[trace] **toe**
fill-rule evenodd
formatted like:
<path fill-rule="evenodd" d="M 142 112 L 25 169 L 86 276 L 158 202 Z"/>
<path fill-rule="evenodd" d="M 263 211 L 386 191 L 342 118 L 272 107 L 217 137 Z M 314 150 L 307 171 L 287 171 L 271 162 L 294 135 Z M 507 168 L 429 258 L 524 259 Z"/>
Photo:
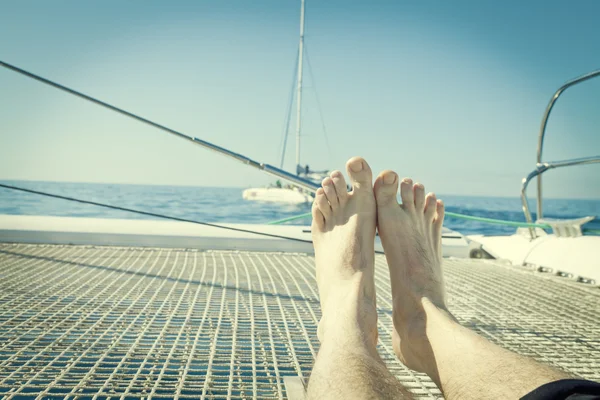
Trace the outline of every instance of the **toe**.
<path fill-rule="evenodd" d="M 393 205 L 397 205 L 398 180 L 398 175 L 393 171 L 389 170 L 385 170 L 379 174 L 375 181 L 374 187 L 374 191 L 377 203 L 380 206 Z"/>
<path fill-rule="evenodd" d="M 333 180 L 328 177 L 322 180 L 322 186 L 323 190 L 328 201 L 332 210 L 333 211 L 337 211 L 339 204 L 338 199 L 334 185 Z"/>
<path fill-rule="evenodd" d="M 405 210 L 414 210 L 413 181 L 409 178 L 404 178 L 400 184 L 400 192 L 403 206 Z"/>
<path fill-rule="evenodd" d="M 333 182 L 336 192 L 339 204 L 342 206 L 344 205 L 347 199 L 347 188 L 345 180 L 342 173 L 337 170 L 331 173 L 330 176 Z"/>
<path fill-rule="evenodd" d="M 414 197 L 415 208 L 417 212 L 423 212 L 425 204 L 425 192 L 424 185 L 420 183 L 416 183 L 413 187 Z"/>
<path fill-rule="evenodd" d="M 435 194 L 430 192 L 431 193 L 428 193 L 425 199 L 425 207 L 424 211 L 425 217 L 428 223 L 431 224 L 433 221 L 436 214 L 436 198 Z"/>
<path fill-rule="evenodd" d="M 314 231 L 316 230 L 323 231 L 325 228 L 325 219 L 322 213 L 319 209 L 317 205 L 316 200 L 313 204 L 312 209 L 312 214 L 313 226 L 312 230 Z"/>
<path fill-rule="evenodd" d="M 326 221 L 331 218 L 331 214 L 332 212 L 331 208 L 327 199 L 323 188 L 318 188 L 316 192 L 315 202 L 319 210 L 323 215 Z"/>
<path fill-rule="evenodd" d="M 353 186 L 353 191 L 372 191 L 372 175 L 370 167 L 364 159 L 360 157 L 353 157 L 348 161 L 346 165 L 347 171 Z"/>
<path fill-rule="evenodd" d="M 437 239 L 441 238 L 441 235 L 444 217 L 445 212 L 445 208 L 444 204 L 441 200 L 437 200 L 436 205 L 436 216 L 434 222 L 434 234 Z"/>

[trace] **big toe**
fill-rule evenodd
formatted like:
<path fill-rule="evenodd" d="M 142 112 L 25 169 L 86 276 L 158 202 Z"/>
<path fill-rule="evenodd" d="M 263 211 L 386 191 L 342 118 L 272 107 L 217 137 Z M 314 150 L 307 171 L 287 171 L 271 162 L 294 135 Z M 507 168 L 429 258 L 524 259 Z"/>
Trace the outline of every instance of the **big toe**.
<path fill-rule="evenodd" d="M 349 176 L 352 183 L 353 191 L 363 192 L 368 191 L 372 191 L 372 173 L 370 167 L 366 161 L 361 157 L 352 157 L 346 164 L 347 172 Z"/>
<path fill-rule="evenodd" d="M 398 176 L 395 172 L 390 170 L 386 170 L 379 174 L 375 181 L 374 188 L 374 192 L 378 206 L 398 205 L 397 204 L 398 180 Z"/>

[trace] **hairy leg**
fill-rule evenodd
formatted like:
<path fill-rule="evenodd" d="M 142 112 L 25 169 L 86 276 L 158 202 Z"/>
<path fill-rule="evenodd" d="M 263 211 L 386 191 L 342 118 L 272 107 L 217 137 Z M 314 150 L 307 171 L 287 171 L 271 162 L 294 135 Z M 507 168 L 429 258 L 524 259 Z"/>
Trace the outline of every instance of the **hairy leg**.
<path fill-rule="evenodd" d="M 394 350 L 401 361 L 411 368 L 428 374 L 436 383 L 448 399 L 478 399 L 519 398 L 543 384 L 560 379 L 569 378 L 567 374 L 501 348 L 459 324 L 447 309 L 442 269 L 441 240 L 444 206 L 432 193 L 425 195 L 424 187 L 405 178 L 400 183 L 401 204 L 397 204 L 398 176 L 392 171 L 384 171 L 377 177 L 374 188 L 378 213 L 377 225 L 390 270 L 393 302 L 393 318 L 395 331 L 393 337 Z"/>
<path fill-rule="evenodd" d="M 376 210 L 372 187 L 372 176 L 369 166 L 363 159 L 356 157 L 347 162 L 347 171 L 352 183 L 353 190 L 348 194 L 343 176 L 339 171 L 334 171 L 329 178 L 325 179 L 317 193 L 313 207 L 313 224 L 312 228 L 315 253 L 317 276 L 322 312 L 322 318 L 318 327 L 318 334 L 321 345 L 308 386 L 308 397 L 317 399 L 344 398 L 393 399 L 409 398 L 408 393 L 395 377 L 391 375 L 377 353 L 377 320 L 374 279 L 374 242 L 376 218 Z"/>

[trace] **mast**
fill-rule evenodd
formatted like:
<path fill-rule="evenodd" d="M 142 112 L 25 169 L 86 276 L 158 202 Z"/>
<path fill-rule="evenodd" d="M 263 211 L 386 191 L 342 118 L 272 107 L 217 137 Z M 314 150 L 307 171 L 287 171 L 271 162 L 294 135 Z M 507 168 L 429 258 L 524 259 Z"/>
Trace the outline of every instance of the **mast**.
<path fill-rule="evenodd" d="M 296 127 L 296 169 L 298 175 L 300 171 L 300 147 L 301 125 L 302 90 L 303 66 L 304 31 L 305 0 L 301 0 L 300 30 L 300 35 L 298 59 L 297 93 L 297 104 Z"/>

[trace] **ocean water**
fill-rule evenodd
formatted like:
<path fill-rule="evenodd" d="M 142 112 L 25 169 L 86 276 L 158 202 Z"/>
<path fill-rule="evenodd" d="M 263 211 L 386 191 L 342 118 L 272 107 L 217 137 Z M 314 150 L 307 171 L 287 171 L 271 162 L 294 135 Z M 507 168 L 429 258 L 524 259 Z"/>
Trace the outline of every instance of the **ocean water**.
<path fill-rule="evenodd" d="M 212 223 L 264 223 L 309 212 L 311 205 L 286 205 L 242 200 L 242 188 L 226 188 L 80 183 L 37 182 L 27 181 L 0 181 L 7 184 L 45 192 L 171 216 Z M 137 219 L 156 219 L 147 216 L 31 194 L 8 189 L 0 188 L 0 214 Z M 519 198 L 482 197 L 446 195 L 438 195 L 444 201 L 448 211 L 464 214 L 513 221 L 525 221 Z M 585 226 L 592 229 L 600 229 L 600 200 L 544 199 L 544 216 L 556 218 L 574 218 L 592 215 L 598 218 Z M 446 217 L 445 226 L 465 234 L 508 235 L 516 232 L 513 227 Z M 301 219 L 289 223 L 299 225 L 310 225 L 310 219 Z M 530 209 L 535 211 L 535 203 L 531 200 Z"/>

